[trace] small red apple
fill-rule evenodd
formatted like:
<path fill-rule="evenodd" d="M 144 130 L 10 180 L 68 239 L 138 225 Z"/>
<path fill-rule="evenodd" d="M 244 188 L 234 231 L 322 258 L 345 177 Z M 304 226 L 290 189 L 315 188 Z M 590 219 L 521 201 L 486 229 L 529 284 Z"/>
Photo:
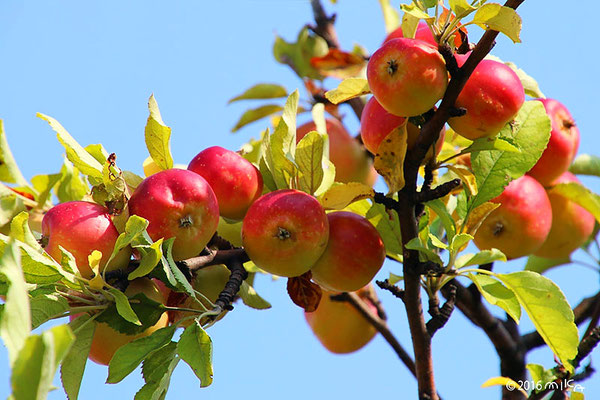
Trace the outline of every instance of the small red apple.
<path fill-rule="evenodd" d="M 460 135 L 471 140 L 495 135 L 510 121 L 516 116 L 524 101 L 524 89 L 518 76 L 511 68 L 501 62 L 485 59 L 478 64 L 457 99 L 455 106 L 467 109 L 466 115 L 450 118 L 447 123 Z M 469 55 L 455 55 L 459 66 L 464 64 Z"/>
<path fill-rule="evenodd" d="M 373 339 L 377 332 L 375 328 L 349 303 L 336 301 L 331 300 L 331 296 L 337 293 L 324 291 L 317 309 L 313 312 L 309 313 L 305 312 L 305 318 L 314 334 L 325 348 L 334 353 L 339 354 L 351 353 L 360 349 Z M 357 292 L 360 298 L 366 302 L 370 310 L 373 314 L 377 314 L 377 308 L 366 298 L 375 296 L 374 291 L 370 285 L 362 289 Z"/>
<path fill-rule="evenodd" d="M 567 257 L 575 250 L 585 243 L 592 233 L 595 225 L 595 219 L 593 215 L 582 207 L 570 200 L 559 194 L 554 193 L 550 190 L 548 194 L 553 213 L 552 226 L 549 234 L 542 246 L 535 253 L 535 255 L 548 258 L 556 258 Z M 579 181 L 571 172 L 564 172 L 557 180 L 553 182 L 553 185 L 572 182 L 579 183 Z"/>
<path fill-rule="evenodd" d="M 325 251 L 311 268 L 313 280 L 325 289 L 345 292 L 356 291 L 369 283 L 381 268 L 386 256 L 384 244 L 376 228 L 365 218 L 355 213 L 342 211 L 327 213 L 329 224 L 329 239 Z"/>
<path fill-rule="evenodd" d="M 63 247 L 73 255 L 78 268 L 82 276 L 89 279 L 93 276 L 93 272 L 89 265 L 88 257 L 95 249 L 103 253 L 100 263 L 100 271 L 126 268 L 129 262 L 131 254 L 131 248 L 122 249 L 107 267 L 106 263 L 111 255 L 119 233 L 112 221 L 108 209 L 98 204 L 84 201 L 72 201 L 59 204 L 51 208 L 44 216 L 42 222 L 42 243 L 46 252 L 59 263 L 62 257 L 59 246 Z"/>
<path fill-rule="evenodd" d="M 384 138 L 392 131 L 402 124 L 407 118 L 396 116 L 387 112 L 377 101 L 375 97 L 371 97 L 365 106 L 361 118 L 361 137 L 364 145 L 370 152 L 376 155 L 379 147 Z M 407 130 L 408 135 L 407 140 L 407 150 L 412 149 L 420 133 L 420 129 L 408 121 Z M 440 152 L 443 146 L 445 134 L 445 128 L 443 128 L 435 145 L 436 155 Z M 428 156 L 424 159 L 425 164 L 431 156 L 431 151 Z"/>
<path fill-rule="evenodd" d="M 218 146 L 214 146 L 206 149 L 197 154 L 189 164 L 188 169 L 201 175 L 209 184 L 214 191 L 219 203 L 219 210 L 222 217 L 238 220 L 243 218 L 249 206 L 262 194 L 263 184 L 262 176 L 256 167 L 237 153 Z"/>
<path fill-rule="evenodd" d="M 319 202 L 313 197 L 303 192 L 290 189 L 281 189 L 264 195 L 252 204 L 243 221 L 242 230 L 242 240 L 246 251 L 251 260 L 260 268 L 272 274 L 289 277 L 293 277 L 301 275 L 308 271 L 321 255 L 326 247 L 329 235 L 329 227 L 326 214 Z"/>
<path fill-rule="evenodd" d="M 544 105 L 546 112 L 550 118 L 551 122 L 551 135 L 548 144 L 541 157 L 536 164 L 528 173 L 539 181 L 543 186 L 548 186 L 569 168 L 578 150 L 580 139 L 580 134 L 572 116 L 566 107 L 555 99 L 536 99 Z"/>
<path fill-rule="evenodd" d="M 356 139 L 351 136 L 339 120 L 331 118 L 326 118 L 326 127 L 329 139 L 329 155 L 331 162 L 335 165 L 336 171 L 335 181 L 344 183 L 357 182 L 373 185 L 372 176 L 374 170 L 371 159 L 367 155 Z M 296 137 L 298 143 L 308 132 L 316 130 L 316 124 L 312 121 L 301 125 L 297 128 Z"/>
<path fill-rule="evenodd" d="M 425 42 L 414 39 L 399 38 L 388 41 L 372 55 L 367 67 L 367 78 L 371 91 L 380 104 L 389 112 L 395 115 L 406 117 L 420 115 L 433 108 L 436 102 L 441 99 L 445 92 L 448 82 L 448 76 L 444 60 L 437 50 Z"/>
<path fill-rule="evenodd" d="M 490 201 L 501 204 L 483 222 L 474 236 L 474 242 L 480 250 L 495 248 L 501 250 L 510 260 L 534 253 L 540 248 L 548 236 L 552 223 L 552 208 L 545 190 L 536 180 L 525 175 L 509 183 L 509 184 L 499 196 Z"/>
<path fill-rule="evenodd" d="M 189 170 L 177 169 L 169 169 L 154 174 L 140 183 L 131 197 L 128 204 L 130 215 L 137 215 L 149 220 L 148 233 L 153 240 L 164 239 L 175 237 L 175 241 L 173 245 L 173 258 L 177 261 L 198 255 L 204 248 L 216 231 L 219 219 L 219 208 L 216 196 L 210 186 L 203 177 Z"/>

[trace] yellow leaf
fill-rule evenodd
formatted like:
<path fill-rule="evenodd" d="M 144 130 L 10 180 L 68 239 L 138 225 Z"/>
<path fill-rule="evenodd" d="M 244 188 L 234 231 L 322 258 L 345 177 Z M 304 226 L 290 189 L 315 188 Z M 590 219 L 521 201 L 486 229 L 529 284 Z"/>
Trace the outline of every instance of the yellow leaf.
<path fill-rule="evenodd" d="M 446 165 L 444 166 L 454 173 L 460 178 L 462 182 L 467 188 L 472 196 L 476 196 L 478 192 L 476 180 L 475 176 L 471 170 L 465 165 L 456 164 L 454 165 Z"/>
<path fill-rule="evenodd" d="M 370 89 L 367 80 L 362 78 L 349 78 L 342 81 L 337 88 L 329 91 L 325 93 L 327 99 L 334 104 L 338 104 L 356 97 L 362 96 L 370 93 Z"/>
<path fill-rule="evenodd" d="M 318 198 L 323 207 L 328 210 L 340 210 L 357 201 L 368 198 L 374 198 L 374 191 L 371 187 L 361 183 L 354 182 L 344 184 L 340 184 L 333 186 L 325 193 Z"/>
<path fill-rule="evenodd" d="M 90 287 L 94 289 L 102 289 L 106 284 L 100 272 L 100 263 L 102 256 L 102 252 L 98 251 L 99 250 L 95 250 L 88 256 L 88 260 L 90 267 L 94 273 L 94 277 L 90 281 Z"/>
<path fill-rule="evenodd" d="M 471 213 L 470 213 L 466 222 L 464 231 L 470 235 L 474 235 L 483 222 L 490 214 L 493 211 L 501 205 L 497 203 L 486 202 L 475 208 Z"/>
<path fill-rule="evenodd" d="M 504 386 L 510 391 L 518 390 L 522 393 L 527 397 L 530 395 L 524 390 L 521 387 L 518 383 L 511 379 L 506 377 L 495 377 L 489 379 L 480 386 L 484 388 L 495 386 Z"/>
<path fill-rule="evenodd" d="M 374 166 L 378 173 L 382 175 L 387 184 L 389 189 L 389 193 L 397 192 L 403 188 L 405 183 L 403 172 L 403 166 L 407 148 L 407 127 L 405 123 L 388 134 L 379 146 L 375 157 Z"/>

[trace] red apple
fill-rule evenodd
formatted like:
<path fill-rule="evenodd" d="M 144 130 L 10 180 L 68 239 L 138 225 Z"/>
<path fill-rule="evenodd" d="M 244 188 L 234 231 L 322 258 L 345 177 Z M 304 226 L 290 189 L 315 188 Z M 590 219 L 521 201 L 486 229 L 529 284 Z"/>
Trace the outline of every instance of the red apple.
<path fill-rule="evenodd" d="M 501 204 L 483 222 L 474 236 L 474 242 L 480 250 L 495 248 L 501 250 L 510 260 L 534 253 L 542 246 L 550 231 L 552 223 L 552 208 L 545 190 L 536 180 L 525 175 L 510 183 L 499 196 L 490 201 Z"/>
<path fill-rule="evenodd" d="M 543 186 L 548 186 L 569 168 L 578 150 L 580 139 L 580 133 L 570 113 L 565 106 L 556 100 L 552 99 L 536 99 L 542 103 L 551 121 L 551 135 L 548 144 L 541 157 L 536 164 L 528 173 L 539 181 Z"/>
<path fill-rule="evenodd" d="M 421 40 L 432 45 L 432 46 L 437 47 L 438 45 L 431 30 L 425 21 L 421 20 L 418 24 L 415 34 L 415 39 Z M 403 32 L 401 27 L 399 27 L 388 34 L 383 43 L 385 43 L 391 40 L 399 38 L 404 38 Z"/>
<path fill-rule="evenodd" d="M 396 116 L 387 112 L 377 101 L 375 97 L 371 97 L 365 106 L 361 118 L 361 137 L 364 145 L 370 152 L 377 155 L 379 146 L 385 137 L 404 122 L 406 118 Z M 409 122 L 407 126 L 408 140 L 407 146 L 409 150 L 413 148 L 421 129 Z M 442 149 L 445 135 L 445 128 L 443 128 L 435 145 L 436 153 L 436 157 Z M 424 161 L 425 164 L 431 156 L 431 151 Z"/>
<path fill-rule="evenodd" d="M 333 301 L 330 297 L 337 293 L 331 292 L 323 291 L 322 297 L 317 309 L 313 312 L 309 313 L 305 313 L 305 318 L 314 334 L 325 348 L 334 353 L 339 354 L 351 353 L 360 349 L 370 342 L 377 332 L 375 328 L 350 304 L 346 302 Z M 366 298 L 370 292 L 374 297 L 374 292 L 371 285 L 357 292 L 361 299 L 365 300 L 372 313 L 376 314 L 378 309 Z"/>
<path fill-rule="evenodd" d="M 157 330 L 167 326 L 168 322 L 167 313 L 163 313 L 158 321 L 152 326 L 138 334 L 132 335 L 128 335 L 115 330 L 105 323 L 97 323 L 93 337 L 89 355 L 90 360 L 102 365 L 108 365 L 117 350 L 124 345 L 138 338 L 145 337 L 150 335 Z M 130 282 L 125 293 L 129 298 L 141 292 L 150 299 L 160 303 L 165 304 L 163 295 L 158 287 L 150 279 L 144 278 L 139 278 Z"/>
<path fill-rule="evenodd" d="M 574 202 L 557 193 L 553 193 L 551 189 L 548 194 L 553 213 L 552 226 L 549 234 L 542 246 L 535 253 L 535 255 L 548 258 L 556 258 L 567 257 L 575 250 L 585 243 L 592 233 L 595 225 L 595 219 L 592 214 Z M 579 183 L 579 180 L 574 175 L 569 172 L 564 172 L 552 185 L 572 182 Z"/>
<path fill-rule="evenodd" d="M 222 217 L 238 220 L 243 218 L 249 206 L 262 194 L 263 184 L 262 176 L 256 167 L 237 153 L 214 145 L 202 151 L 193 158 L 187 169 L 200 174 L 209 184 L 214 191 L 219 203 L 219 210 Z"/>
<path fill-rule="evenodd" d="M 371 159 L 369 158 L 355 138 L 351 136 L 339 120 L 331 118 L 326 118 L 326 127 L 329 138 L 329 155 L 331 162 L 335 165 L 336 171 L 335 181 L 344 183 L 353 182 L 360 182 L 372 186 L 374 182 L 373 177 L 374 170 Z M 312 121 L 302 125 L 297 128 L 296 137 L 298 143 L 308 132 L 316 130 L 316 124 Z"/>
<path fill-rule="evenodd" d="M 471 140 L 495 135 L 510 121 L 516 116 L 524 101 L 524 89 L 518 76 L 512 69 L 503 63 L 492 60 L 482 60 L 477 66 L 458 97 L 455 106 L 467 109 L 466 115 L 450 118 L 447 123 L 460 135 Z M 456 55 L 458 65 L 462 66 L 468 57 L 468 55 Z"/>
<path fill-rule="evenodd" d="M 175 237 L 173 248 L 173 257 L 176 261 L 185 259 L 198 255 L 205 247 L 216 231 L 219 219 L 219 208 L 216 196 L 210 186 L 203 177 L 189 170 L 171 169 L 158 172 L 141 182 L 131 197 L 128 204 L 130 214 L 142 217 L 149 220 L 148 233 L 153 240 L 164 239 Z"/>
<path fill-rule="evenodd" d="M 365 218 L 352 212 L 339 211 L 327 214 L 329 225 L 329 239 L 325 251 L 311 269 L 313 280 L 324 288 L 333 291 L 348 292 L 357 290 L 368 284 L 382 267 L 386 254 L 383 242 L 376 228 Z"/>
<path fill-rule="evenodd" d="M 319 202 L 313 197 L 303 192 L 290 189 L 283 189 L 266 194 L 253 203 L 243 220 L 242 231 L 242 240 L 246 251 L 251 260 L 260 268 L 272 274 L 289 277 L 299 276 L 307 272 L 322 254 L 327 244 L 329 233 L 329 227 L 326 214 Z"/>
<path fill-rule="evenodd" d="M 89 265 L 88 257 L 95 249 L 103 253 L 100 263 L 100 271 L 126 268 L 129 262 L 131 254 L 130 248 L 122 249 L 107 267 L 106 263 L 111 255 L 119 233 L 112 221 L 108 209 L 95 203 L 80 201 L 72 201 L 59 204 L 51 208 L 44 216 L 42 222 L 42 242 L 46 252 L 59 263 L 62 257 L 59 246 L 63 247 L 73 255 L 78 268 L 82 276 L 89 279 L 93 276 L 93 272 Z"/>
<path fill-rule="evenodd" d="M 379 103 L 389 112 L 395 115 L 408 117 L 422 114 L 433 108 L 436 102 L 441 99 L 445 92 L 448 82 L 448 76 L 444 60 L 435 48 L 420 40 L 401 38 L 388 41 L 372 55 L 367 67 L 367 77 L 371 91 Z"/>

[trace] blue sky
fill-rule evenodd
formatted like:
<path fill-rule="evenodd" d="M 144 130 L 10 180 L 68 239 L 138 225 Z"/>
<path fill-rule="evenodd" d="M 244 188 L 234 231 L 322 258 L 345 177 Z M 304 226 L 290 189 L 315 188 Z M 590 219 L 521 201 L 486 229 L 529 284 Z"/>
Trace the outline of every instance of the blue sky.
<path fill-rule="evenodd" d="M 236 151 L 250 137 L 257 137 L 265 123 L 252 124 L 233 136 L 230 129 L 250 103 L 227 104 L 227 100 L 257 82 L 277 82 L 292 90 L 303 85 L 287 67 L 275 63 L 270 52 L 276 33 L 290 41 L 311 17 L 309 0 L 241 0 L 217 2 L 170 1 L 85 2 L 68 0 L 58 2 L 5 0 L 0 3 L 0 113 L 13 153 L 26 177 L 59 171 L 64 152 L 48 125 L 34 116 L 37 111 L 57 118 L 82 145 L 101 142 L 109 151 L 117 153 L 119 167 L 142 173 L 141 164 L 147 156 L 143 138 L 148 96 L 154 92 L 165 122 L 173 129 L 172 150 L 176 163 L 187 164 L 197 152 L 216 144 Z M 240 396 L 265 399 L 348 398 L 395 396 L 405 398 L 416 395 L 416 383 L 380 336 L 359 352 L 348 356 L 335 356 L 324 350 L 312 335 L 301 312 L 286 296 L 284 280 L 273 282 L 264 277 L 257 280 L 257 290 L 274 305 L 270 311 L 255 311 L 241 305 L 209 331 L 214 343 L 214 385 L 203 390 L 189 368 L 182 363 L 175 373 L 167 399 L 196 396 L 211 400 Z M 520 45 L 500 36 L 493 54 L 515 63 L 537 79 L 544 93 L 563 102 L 571 111 L 582 133 L 580 153 L 598 154 L 598 58 L 595 46 L 597 5 L 590 0 L 577 2 L 577 9 L 561 10 L 556 2 L 526 1 L 520 10 L 524 22 Z M 433 340 L 438 389 L 445 398 L 498 398 L 496 389 L 480 389 L 481 382 L 500 373 L 494 351 L 484 335 L 457 312 Z M 345 50 L 358 42 L 372 53 L 385 37 L 382 15 L 376 0 L 338 0 L 339 5 L 326 7 L 338 13 L 337 33 Z M 81 399 L 132 398 L 143 382 L 137 372 L 119 385 L 104 385 L 107 369 L 88 362 Z M 574 265 L 551 272 L 548 276 L 560 284 L 572 304 L 598 290 L 598 273 Z M 402 344 L 411 348 L 403 305 L 386 293 L 379 293 L 388 313 L 390 325 Z M 0 347 L 0 398 L 9 394 L 6 350 Z M 584 382 L 586 398 L 600 398 L 600 379 Z M 535 351 L 528 360 L 552 366 L 553 356 L 547 351 Z M 357 133 L 358 123 L 348 108 L 344 122 L 350 130 Z M 519 260 L 497 268 L 505 272 L 521 269 L 525 261 Z M 399 265 L 385 264 L 380 277 L 400 270 Z M 590 188 L 600 192 L 597 178 L 583 180 Z M 64 399 L 61 389 L 50 394 L 49 399 Z M 522 328 L 528 332 L 532 326 L 524 317 Z"/>

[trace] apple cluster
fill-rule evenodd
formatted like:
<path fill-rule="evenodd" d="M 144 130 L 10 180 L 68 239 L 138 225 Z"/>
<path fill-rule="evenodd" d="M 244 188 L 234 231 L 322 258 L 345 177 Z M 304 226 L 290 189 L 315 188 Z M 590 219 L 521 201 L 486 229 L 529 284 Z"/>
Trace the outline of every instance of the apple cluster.
<path fill-rule="evenodd" d="M 135 188 L 124 211 L 126 215 L 142 217 L 148 221 L 147 232 L 152 241 L 173 238 L 172 255 L 174 262 L 198 256 L 217 232 L 220 219 L 231 222 L 242 220 L 240 238 L 248 257 L 261 269 L 272 274 L 287 277 L 297 277 L 311 271 L 313 279 L 324 289 L 331 292 L 356 291 L 367 285 L 383 265 L 385 254 L 383 242 L 376 229 L 366 218 L 350 212 L 340 211 L 327 213 L 315 196 L 293 189 L 281 189 L 266 193 L 260 170 L 238 153 L 216 146 L 203 150 L 193 158 L 186 169 L 177 168 L 150 172 L 153 168 L 144 168 L 148 176 Z M 89 280 L 99 273 L 126 269 L 133 258 L 140 258 L 129 246 L 113 254 L 113 250 L 120 234 L 107 207 L 88 201 L 70 201 L 53 206 L 45 215 L 42 222 L 42 244 L 48 254 L 60 262 L 66 250 L 72 255 L 82 277 Z M 203 294 L 201 304 L 183 294 L 173 292 L 157 279 L 139 278 L 130 282 L 124 294 L 131 296 L 141 292 L 155 302 L 195 309 L 210 309 L 229 279 L 230 272 L 223 264 L 196 271 L 193 283 L 193 288 Z M 327 126 L 332 144 L 332 157 L 337 168 L 337 180 L 369 182 L 375 175 L 371 162 L 356 140 L 352 138 L 338 120 L 328 119 Z M 108 364 L 118 348 L 139 337 L 146 336 L 171 322 L 191 321 L 189 312 L 168 311 L 155 325 L 136 335 L 128 335 L 116 331 L 104 322 L 98 322 L 89 357 L 100 364 Z M 90 255 L 94 251 L 100 251 L 102 255 L 96 270 L 92 269 Z M 315 128 L 314 124 L 306 124 L 298 129 L 298 139 Z"/>

